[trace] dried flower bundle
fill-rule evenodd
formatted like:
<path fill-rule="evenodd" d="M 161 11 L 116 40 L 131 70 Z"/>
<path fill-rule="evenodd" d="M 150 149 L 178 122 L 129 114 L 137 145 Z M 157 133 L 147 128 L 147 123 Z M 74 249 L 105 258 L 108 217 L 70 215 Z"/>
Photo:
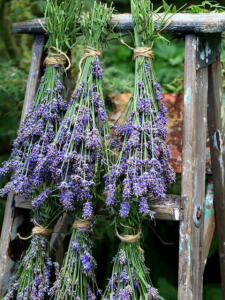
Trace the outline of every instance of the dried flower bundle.
<path fill-rule="evenodd" d="M 131 0 L 131 10 L 133 19 L 135 47 L 134 51 L 135 67 L 135 74 L 134 91 L 129 104 L 127 117 L 125 123 L 117 126 L 115 132 L 118 140 L 114 143 L 118 151 L 116 163 L 111 168 L 106 180 L 106 188 L 107 194 L 106 205 L 113 208 L 113 212 L 117 215 L 115 222 L 117 235 L 121 241 L 118 252 L 113 261 L 113 271 L 103 298 L 105 300 L 163 299 L 159 296 L 158 290 L 152 286 L 149 269 L 144 264 L 144 254 L 139 244 L 141 236 L 141 219 L 146 216 L 152 219 L 155 213 L 149 209 L 150 199 L 164 199 L 166 192 L 166 187 L 175 180 L 175 173 L 169 164 L 170 151 L 166 143 L 166 131 L 165 126 L 167 121 L 166 116 L 167 108 L 161 103 L 162 99 L 160 84 L 156 80 L 152 62 L 154 55 L 152 49 L 154 40 L 161 36 L 159 31 L 167 19 L 164 17 L 160 26 L 156 31 L 154 25 L 154 13 L 151 1 L 147 0 Z M 117 233 L 118 227 L 121 233 Z"/>
<path fill-rule="evenodd" d="M 48 241 L 50 237 L 57 220 L 62 212 L 62 208 L 59 204 L 58 197 L 54 195 L 50 195 L 50 190 L 54 184 L 51 180 L 51 174 L 47 171 L 46 154 L 48 146 L 55 138 L 55 133 L 58 129 L 61 123 L 62 118 L 67 108 L 67 104 L 63 97 L 64 86 L 63 85 L 64 65 L 66 64 L 67 56 L 65 52 L 68 47 L 72 47 L 76 39 L 77 30 L 76 26 L 80 13 L 80 7 L 77 1 L 66 0 L 58 5 L 56 1 L 48 0 L 45 13 L 49 38 L 46 46 L 48 50 L 48 55 L 45 61 L 46 65 L 45 73 L 41 80 L 36 96 L 22 125 L 17 138 L 14 142 L 14 147 L 11 158 L 4 166 L 1 170 L 1 174 L 12 171 L 14 174 L 11 181 L 3 188 L 2 193 L 13 191 L 26 199 L 32 196 L 39 195 L 33 200 L 32 221 L 34 225 L 31 236 L 25 239 L 32 238 L 30 246 L 22 258 L 17 270 L 3 296 L 3 300 L 12 299 L 17 299 L 24 300 L 33 299 L 40 300 L 45 299 L 51 286 L 50 281 L 55 269 L 57 273 L 58 268 L 57 263 L 53 264 L 48 254 Z"/>
<path fill-rule="evenodd" d="M 119 300 L 160 299 L 164 299 L 160 297 L 157 289 L 153 287 L 150 277 L 150 270 L 145 266 L 144 251 L 140 248 L 141 228 L 141 222 L 136 203 L 132 203 L 131 210 L 129 218 L 123 219 L 122 217 L 118 217 L 116 224 L 117 224 L 116 232 L 121 241 L 118 251 L 112 262 L 113 264 L 113 268 L 111 278 L 108 279 L 108 284 L 103 296 L 103 300 Z"/>
<path fill-rule="evenodd" d="M 91 240 L 92 226 L 92 221 L 87 221 L 82 219 L 78 219 L 74 222 L 72 234 L 69 247 L 67 252 L 65 256 L 62 268 L 58 273 L 54 284 L 50 291 L 50 296 L 54 296 L 55 300 L 59 299 L 63 299 L 65 300 L 69 298 L 78 300 L 95 299 L 97 295 L 102 293 L 97 286 L 95 275 L 95 271 L 97 264 L 92 254 L 92 250 L 93 244 Z"/>
<path fill-rule="evenodd" d="M 40 186 L 43 181 L 50 180 L 50 174 L 46 167 L 46 161 L 45 157 L 48 146 L 55 138 L 55 133 L 58 129 L 67 108 L 67 103 L 64 98 L 65 94 L 65 88 L 63 84 L 63 77 L 66 71 L 65 67 L 68 62 L 67 50 L 73 46 L 76 41 L 78 29 L 76 25 L 80 15 L 81 8 L 77 1 L 67 0 L 58 5 L 57 1 L 47 0 L 45 15 L 47 26 L 46 32 L 49 36 L 46 46 L 48 53 L 44 63 L 46 67 L 45 71 L 34 99 L 22 124 L 17 137 L 13 144 L 13 148 L 10 159 L 4 163 L 0 171 L 0 178 L 8 173 L 13 173 L 11 180 L 0 192 L 0 196 L 12 191 L 26 199 L 31 196 L 36 187 Z"/>
<path fill-rule="evenodd" d="M 110 138 L 104 100 L 102 90 L 102 80 L 103 74 L 102 63 L 100 62 L 101 50 L 105 44 L 110 31 L 108 26 L 113 10 L 105 5 L 94 3 L 92 11 L 84 15 L 81 22 L 81 27 L 84 37 L 86 45 L 86 49 L 83 57 L 80 63 L 80 72 L 77 82 L 77 86 L 72 96 L 67 112 L 57 133 L 54 142 L 50 145 L 47 156 L 48 164 L 51 175 L 58 184 L 58 188 L 60 191 L 60 199 L 65 211 L 74 211 L 76 207 L 76 203 L 83 203 L 83 210 L 82 217 L 87 220 L 92 216 L 93 208 L 92 200 L 94 187 L 98 181 L 101 168 L 108 167 L 108 155 L 109 151 L 108 147 Z"/>
<path fill-rule="evenodd" d="M 48 254 L 49 237 L 50 237 L 57 220 L 60 214 L 61 210 L 57 200 L 52 198 L 50 206 L 48 202 L 43 203 L 38 209 L 33 208 L 32 213 L 32 221 L 34 225 L 32 232 L 32 237 L 30 245 L 27 251 L 22 257 L 16 272 L 14 276 L 11 279 L 8 287 L 1 299 L 4 300 L 10 300 L 14 299 L 21 300 L 28 300 L 32 299 L 41 300 L 46 299 L 51 285 L 51 278 L 55 271 L 57 271 L 58 267 L 57 263 L 53 263 Z"/>
<path fill-rule="evenodd" d="M 160 84 L 156 80 L 152 63 L 153 55 L 152 47 L 154 40 L 158 36 L 154 29 L 154 25 L 152 5 L 150 1 L 144 0 L 136 1 L 131 1 L 134 30 L 135 47 L 134 51 L 135 67 L 135 76 L 134 91 L 129 104 L 127 119 L 124 124 L 118 125 L 115 132 L 117 137 L 121 144 L 116 144 L 119 151 L 117 161 L 111 168 L 106 180 L 107 197 L 106 202 L 107 206 L 113 207 L 120 203 L 120 215 L 125 218 L 128 216 L 130 208 L 131 202 L 139 200 L 139 212 L 143 215 L 152 217 L 152 213 L 149 209 L 149 202 L 152 199 L 163 199 L 166 194 L 166 186 L 175 181 L 175 173 L 168 161 L 171 152 L 166 144 L 166 131 L 165 126 L 167 122 L 166 115 L 167 110 L 165 105 L 161 103 L 162 99 Z M 118 203 L 116 198 L 117 190 L 120 197 L 122 192 L 122 201 Z"/>
<path fill-rule="evenodd" d="M 96 200 L 95 196 L 97 191 L 97 186 L 100 182 L 102 170 L 108 167 L 109 143 L 108 141 L 110 137 L 102 90 L 102 83 L 103 71 L 101 61 L 100 63 L 101 52 L 106 43 L 110 30 L 108 25 L 113 12 L 112 8 L 95 2 L 90 13 L 84 14 L 81 23 L 81 27 L 84 37 L 86 45 L 86 50 L 80 64 L 80 72 L 77 82 L 77 86 L 74 92 L 66 114 L 54 141 L 49 149 L 47 157 L 49 164 L 49 169 L 58 185 L 60 196 L 59 200 L 65 211 L 70 212 L 74 211 L 75 219 L 72 229 L 72 235 L 69 247 L 64 259 L 62 268 L 59 273 L 50 294 L 55 299 L 66 299 L 87 300 L 96 299 L 97 295 L 101 293 L 97 287 L 95 273 L 96 263 L 92 255 L 92 243 L 91 238 L 93 222 L 94 208 Z"/>

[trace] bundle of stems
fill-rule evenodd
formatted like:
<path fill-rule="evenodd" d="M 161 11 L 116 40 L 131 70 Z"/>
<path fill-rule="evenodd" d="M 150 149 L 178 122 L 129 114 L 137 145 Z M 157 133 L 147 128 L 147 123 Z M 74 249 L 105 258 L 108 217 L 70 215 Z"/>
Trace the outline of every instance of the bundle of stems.
<path fill-rule="evenodd" d="M 11 182 L 9 182 L 3 190 L 3 193 L 13 191 L 25 198 L 33 197 L 32 221 L 34 225 L 31 236 L 25 239 L 32 238 L 29 248 L 23 256 L 16 272 L 12 278 L 6 291 L 3 295 L 3 300 L 12 299 L 34 299 L 39 300 L 46 299 L 51 285 L 50 279 L 52 279 L 53 273 L 58 271 L 58 267 L 55 263 L 55 269 L 48 255 L 48 242 L 55 224 L 62 213 L 62 207 L 59 203 L 57 195 L 50 195 L 50 191 L 54 185 L 50 174 L 47 169 L 46 154 L 49 144 L 55 139 L 55 133 L 58 129 L 61 123 L 62 118 L 67 108 L 67 103 L 63 98 L 64 87 L 62 82 L 68 58 L 66 52 L 68 48 L 72 48 L 76 40 L 78 31 L 77 26 L 81 8 L 77 1 L 71 0 L 65 0 L 64 2 L 48 0 L 45 13 L 47 26 L 47 33 L 49 37 L 46 47 L 48 50 L 48 55 L 45 61 L 46 67 L 45 73 L 41 80 L 36 96 L 22 125 L 17 138 L 14 142 L 14 147 L 10 160 L 6 163 L 1 171 L 14 171 Z"/>
<path fill-rule="evenodd" d="M 126 120 L 124 124 L 119 124 L 115 131 L 117 137 L 120 143 L 119 151 L 116 162 L 112 166 L 106 180 L 106 187 L 107 195 L 106 204 L 111 207 L 115 207 L 120 204 L 120 215 L 125 218 L 129 215 L 130 206 L 132 201 L 139 201 L 139 210 L 142 215 L 153 217 L 152 213 L 149 209 L 149 202 L 153 199 L 161 199 L 165 198 L 167 185 L 175 181 L 175 173 L 169 163 L 170 151 L 166 143 L 166 130 L 165 126 L 167 122 L 166 116 L 167 110 L 165 104 L 161 103 L 162 97 L 160 85 L 156 80 L 152 61 L 154 57 L 152 48 L 154 40 L 160 37 L 160 32 L 158 32 L 154 25 L 155 14 L 150 0 L 131 0 L 132 15 L 134 24 L 134 34 L 135 46 L 134 50 L 135 68 L 135 74 L 134 91 L 129 103 Z M 117 202 L 116 196 L 118 189 L 120 195 L 122 192 L 122 201 Z M 162 23 L 167 21 L 164 16 Z"/>
<path fill-rule="evenodd" d="M 108 168 L 109 160 L 109 129 L 102 89 L 102 80 L 103 74 L 102 63 L 100 62 L 101 52 L 107 41 L 107 38 L 110 32 L 108 25 L 113 11 L 112 7 L 107 8 L 107 6 L 95 2 L 90 13 L 84 14 L 81 23 L 81 27 L 84 37 L 86 46 L 84 55 L 80 62 L 80 72 L 78 76 L 77 85 L 73 94 L 66 114 L 53 142 L 50 146 L 47 155 L 48 165 L 51 175 L 58 184 L 58 188 L 60 191 L 60 199 L 65 211 L 74 211 L 77 203 L 83 203 L 83 210 L 82 217 L 88 219 L 92 216 L 93 206 L 91 200 L 93 196 L 93 190 L 97 183 L 99 176 L 99 169 Z"/>
<path fill-rule="evenodd" d="M 41 300 L 45 299 L 51 287 L 51 280 L 54 273 L 57 273 L 58 267 L 57 263 L 53 263 L 48 254 L 49 239 L 58 218 L 61 214 L 61 208 L 57 199 L 51 198 L 51 205 L 45 201 L 38 209 L 33 207 L 32 214 L 32 221 L 34 225 L 31 236 L 27 238 L 19 238 L 26 239 L 31 238 L 30 246 L 26 252 L 22 257 L 16 272 L 11 279 L 6 291 L 2 294 L 1 300 L 9 300 L 13 299 L 28 300 L 32 299 Z"/>
<path fill-rule="evenodd" d="M 58 188 L 60 191 L 60 201 L 65 211 L 70 212 L 74 211 L 75 221 L 72 228 L 72 235 L 68 250 L 65 256 L 61 270 L 53 287 L 49 293 L 55 300 L 68 299 L 84 300 L 95 299 L 100 292 L 97 287 L 95 273 L 96 263 L 92 255 L 92 245 L 91 237 L 94 218 L 94 209 L 97 199 L 96 194 L 100 192 L 100 182 L 102 171 L 108 168 L 109 160 L 109 141 L 110 137 L 108 123 L 102 89 L 102 80 L 103 74 L 102 63 L 100 62 L 101 52 L 107 41 L 108 36 L 111 30 L 108 25 L 113 12 L 112 7 L 94 2 L 93 9 L 84 15 L 81 21 L 81 27 L 84 37 L 86 47 L 84 55 L 80 62 L 80 72 L 78 76 L 77 85 L 73 95 L 66 114 L 54 141 L 50 148 L 47 156 L 50 170 L 56 181 L 58 181 Z"/>
<path fill-rule="evenodd" d="M 155 40 L 161 37 L 160 32 L 167 19 L 166 14 L 162 17 L 160 26 L 156 29 L 154 22 L 158 14 L 154 10 L 150 0 L 131 0 L 131 10 L 133 19 L 135 48 L 134 47 L 135 73 L 134 91 L 129 104 L 126 120 L 124 124 L 119 124 L 116 128 L 117 143 L 115 143 L 118 152 L 116 161 L 111 167 L 108 176 L 106 176 L 107 206 L 112 207 L 112 211 L 116 216 L 114 221 L 117 235 L 121 241 L 118 252 L 113 261 L 113 271 L 103 298 L 105 300 L 113 299 L 117 300 L 156 299 L 162 299 L 152 284 L 149 271 L 144 262 L 144 253 L 139 244 L 141 236 L 141 220 L 146 217 L 153 220 L 155 214 L 149 208 L 152 199 L 163 199 L 166 194 L 166 187 L 175 180 L 175 173 L 169 163 L 170 151 L 166 143 L 166 131 L 165 126 L 167 121 L 166 116 L 167 108 L 161 103 L 162 99 L 160 84 L 156 80 L 152 61 L 154 57 L 152 47 Z"/>
<path fill-rule="evenodd" d="M 101 295 L 101 291 L 98 288 L 95 275 L 95 269 L 97 268 L 97 264 L 92 254 L 93 243 L 91 239 L 93 228 L 93 220 L 90 221 L 79 218 L 76 218 L 72 228 L 72 234 L 69 246 L 63 262 L 63 266 L 56 276 L 56 280 L 53 285 L 49 293 L 49 295 L 55 299 L 69 299 L 83 300 L 96 299 L 97 295 Z"/>
<path fill-rule="evenodd" d="M 163 298 L 159 296 L 158 290 L 154 288 L 150 277 L 150 270 L 145 266 L 144 252 L 140 246 L 140 240 L 142 235 L 141 230 L 141 220 L 137 204 L 133 202 L 131 206 L 130 217 L 125 219 L 121 217 L 116 218 L 116 231 L 117 235 L 121 241 L 117 253 L 113 258 L 113 264 L 112 275 L 108 280 L 108 284 L 102 298 L 104 300 L 126 300 L 163 299 Z"/>
<path fill-rule="evenodd" d="M 4 188 L 0 190 L 0 196 L 12 191 L 26 199 L 31 196 L 36 187 L 40 186 L 44 179 L 50 180 L 50 174 L 47 169 L 45 155 L 48 147 L 55 137 L 55 133 L 58 129 L 67 108 L 67 103 L 64 98 L 65 96 L 65 87 L 63 83 L 66 70 L 70 67 L 70 63 L 67 51 L 73 47 L 76 42 L 79 29 L 76 26 L 80 16 L 81 5 L 75 0 L 55 1 L 51 0 L 47 0 L 45 15 L 47 27 L 46 32 L 48 36 L 46 47 L 48 54 L 44 62 L 46 68 L 37 91 L 35 97 L 23 122 L 16 138 L 13 143 L 13 149 L 9 160 L 3 163 L 3 167 L 0 170 L 0 178 L 8 173 L 12 173 L 11 181 L 6 184 Z"/>

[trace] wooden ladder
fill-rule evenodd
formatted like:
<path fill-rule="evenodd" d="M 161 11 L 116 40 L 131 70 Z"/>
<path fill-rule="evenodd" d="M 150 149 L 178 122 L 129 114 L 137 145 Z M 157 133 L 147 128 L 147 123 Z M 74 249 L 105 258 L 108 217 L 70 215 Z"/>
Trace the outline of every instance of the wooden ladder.
<path fill-rule="evenodd" d="M 181 196 L 173 195 L 167 195 L 167 199 L 163 201 L 155 201 L 152 205 L 158 219 L 180 221 L 178 300 L 201 300 L 203 289 L 203 274 L 215 227 L 215 220 L 213 204 L 213 190 L 214 192 L 214 202 L 219 244 L 221 276 L 223 299 L 225 300 L 225 103 L 223 99 L 223 94 L 220 55 L 221 49 L 221 34 L 225 29 L 225 13 L 218 14 L 177 14 L 163 31 L 183 34 L 185 39 L 184 93 L 183 106 L 183 120 L 182 124 L 183 140 L 175 141 L 182 144 L 182 167 Z M 27 202 L 11 193 L 7 200 L 0 244 L 0 290 L 5 288 L 15 270 L 15 262 L 19 246 L 21 252 L 21 242 L 16 235 L 17 231 L 24 235 L 31 205 Z M 34 42 L 32 52 L 32 57 L 21 119 L 26 115 L 29 106 L 33 100 L 42 68 L 43 52 L 45 41 L 44 31 L 37 19 L 13 24 L 12 33 L 21 33 L 34 34 Z M 118 31 L 132 30 L 132 20 L 129 14 L 113 15 L 112 23 Z M 206 168 L 206 160 L 207 122 L 208 124 L 209 140 L 211 156 L 211 163 L 214 175 L 207 185 L 205 180 Z M 60 243 L 64 237 L 58 233 L 57 238 L 53 234 L 52 243 Z M 69 222 L 68 218 L 64 216 L 62 222 L 56 226 L 67 226 Z M 181 165 L 177 160 L 173 165 L 178 170 Z M 44 25 L 44 19 L 40 19 Z M 177 130 L 172 127 L 169 130 Z"/>

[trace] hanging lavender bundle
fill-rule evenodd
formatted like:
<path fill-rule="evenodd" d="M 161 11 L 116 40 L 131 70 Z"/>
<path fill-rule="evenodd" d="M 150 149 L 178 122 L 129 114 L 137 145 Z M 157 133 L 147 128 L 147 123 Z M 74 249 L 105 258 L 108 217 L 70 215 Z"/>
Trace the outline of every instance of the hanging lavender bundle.
<path fill-rule="evenodd" d="M 74 211 L 77 203 L 83 203 L 83 212 L 82 217 L 87 220 L 92 216 L 93 208 L 91 200 L 93 196 L 92 190 L 100 176 L 100 165 L 104 168 L 108 166 L 108 159 L 109 151 L 108 147 L 110 138 L 104 100 L 102 90 L 102 80 L 103 74 L 102 63 L 100 62 L 101 52 L 110 31 L 107 26 L 110 20 L 113 10 L 105 5 L 94 3 L 92 11 L 84 15 L 81 22 L 81 26 L 86 45 L 85 53 L 80 63 L 80 72 L 77 82 L 77 86 L 72 96 L 67 112 L 57 133 L 54 142 L 50 145 L 49 150 L 47 155 L 48 165 L 51 175 L 58 183 L 58 188 L 60 191 L 60 199 L 65 211 Z"/>
<path fill-rule="evenodd" d="M 76 27 L 80 12 L 80 7 L 76 1 L 66 0 L 58 6 L 57 1 L 48 1 L 45 14 L 47 19 L 49 39 L 47 45 L 49 51 L 46 61 L 46 69 L 35 99 L 21 128 L 18 137 L 14 143 L 14 147 L 12 156 L 8 164 L 18 168 L 13 176 L 12 181 L 4 188 L 8 191 L 13 190 L 18 194 L 27 198 L 39 194 L 32 202 L 33 208 L 31 213 L 34 226 L 30 237 L 25 238 L 18 236 L 22 239 L 27 239 L 32 238 L 28 249 L 22 258 L 17 270 L 3 296 L 2 300 L 15 299 L 26 300 L 34 299 L 39 300 L 46 299 L 50 286 L 50 279 L 54 272 L 53 264 L 48 255 L 48 242 L 58 218 L 62 213 L 62 207 L 58 201 L 58 197 L 54 195 L 50 195 L 50 190 L 53 183 L 49 181 L 51 178 L 45 166 L 45 158 L 46 148 L 50 142 L 54 139 L 56 131 L 60 125 L 63 114 L 67 107 L 66 101 L 63 98 L 63 90 L 62 79 L 66 62 L 66 54 L 62 52 L 70 45 L 71 47 L 75 41 L 77 31 Z M 59 267 L 55 264 L 56 274 Z"/>
<path fill-rule="evenodd" d="M 69 298 L 79 300 L 96 299 L 97 294 L 101 294 L 101 291 L 98 289 L 95 276 L 95 271 L 97 264 L 92 254 L 92 250 L 93 244 L 91 240 L 92 227 L 92 221 L 81 219 L 76 219 L 73 225 L 72 234 L 68 250 L 65 256 L 62 268 L 56 275 L 56 280 L 53 286 L 50 290 L 49 295 L 51 296 L 55 296 L 54 299 L 63 299 L 65 300 Z"/>
<path fill-rule="evenodd" d="M 13 148 L 10 159 L 4 163 L 0 171 L 0 178 L 8 173 L 13 173 L 11 180 L 4 188 L 0 190 L 0 196 L 12 191 L 26 199 L 31 196 L 35 188 L 40 185 L 43 180 L 50 179 L 50 175 L 46 167 L 45 155 L 49 144 L 55 139 L 55 133 L 58 129 L 67 108 L 67 104 L 64 98 L 65 90 L 63 83 L 63 77 L 70 66 L 70 62 L 66 53 L 68 48 L 73 46 L 76 41 L 78 30 L 75 25 L 79 18 L 81 8 L 77 1 L 66 0 L 58 4 L 59 1 L 48 0 L 46 7 L 45 16 L 47 27 L 46 32 L 48 36 L 46 47 L 48 54 L 44 62 L 46 68 L 32 104 L 22 124 L 17 137 L 13 144 Z"/>
<path fill-rule="evenodd" d="M 131 300 L 148 299 L 146 300 L 155 299 L 163 299 L 159 294 L 157 289 L 153 287 L 150 277 L 150 270 L 145 266 L 144 251 L 140 248 L 141 228 L 141 223 L 140 216 L 138 212 L 136 203 L 132 203 L 129 218 L 125 219 L 119 216 L 116 222 L 117 226 L 116 229 L 116 233 L 121 242 L 117 253 L 112 262 L 113 264 L 112 276 L 108 280 L 108 284 L 102 298 L 104 300 Z"/>
<path fill-rule="evenodd" d="M 97 186 L 100 180 L 102 170 L 108 167 L 109 143 L 109 132 L 102 90 L 102 82 L 103 72 L 100 60 L 101 55 L 101 51 L 107 40 L 110 30 L 108 25 L 113 12 L 112 7 L 108 8 L 107 5 L 99 4 L 95 2 L 92 11 L 84 15 L 81 22 L 81 26 L 86 45 L 86 49 L 83 57 L 80 63 L 80 72 L 77 82 L 77 86 L 73 95 L 67 112 L 53 144 L 48 153 L 48 158 L 50 169 L 52 174 L 59 183 L 58 187 L 60 191 L 60 201 L 65 211 L 75 211 L 75 221 L 72 228 L 72 235 L 68 250 L 65 256 L 62 268 L 50 293 L 57 300 L 67 299 L 86 300 L 96 299 L 97 295 L 101 293 L 97 287 L 95 276 L 96 263 L 92 255 L 92 245 L 91 237 L 94 218 L 95 195 L 99 192 L 99 185 L 97 190 Z"/>
<path fill-rule="evenodd" d="M 61 213 L 61 208 L 56 199 L 52 198 L 50 206 L 49 203 L 45 202 L 39 207 L 32 210 L 32 221 L 34 225 L 31 236 L 26 238 L 19 237 L 22 239 L 28 239 L 32 237 L 30 245 L 28 249 L 21 259 L 17 270 L 15 274 L 11 279 L 8 288 L 2 296 L 1 300 L 28 300 L 32 299 L 41 300 L 45 299 L 51 286 L 51 277 L 54 272 L 54 268 L 58 269 L 57 264 L 53 264 L 48 254 L 48 241 L 57 220 L 57 219 Z"/>
<path fill-rule="evenodd" d="M 166 194 L 166 187 L 175 180 L 175 173 L 168 161 L 171 152 L 166 144 L 166 131 L 165 126 L 167 122 L 166 116 L 167 110 L 165 105 L 161 103 L 162 99 L 160 84 L 156 80 L 152 62 L 154 55 L 153 56 L 152 46 L 156 38 L 160 38 L 159 31 L 166 21 L 166 15 L 162 20 L 161 24 L 157 31 L 154 27 L 154 12 L 150 1 L 144 0 L 136 1 L 131 1 L 134 29 L 135 48 L 134 50 L 135 68 L 135 75 L 134 92 L 129 104 L 128 115 L 125 124 L 118 125 L 115 132 L 122 144 L 119 148 L 119 152 L 117 162 L 112 166 L 106 181 L 107 198 L 106 201 L 107 206 L 112 207 L 117 206 L 116 195 L 116 189 L 122 196 L 122 202 L 120 202 L 120 215 L 125 218 L 129 213 L 131 201 L 139 201 L 139 210 L 142 215 L 152 217 L 152 213 L 149 209 L 149 202 L 152 199 L 163 199 Z"/>
<path fill-rule="evenodd" d="M 157 290 L 152 285 L 149 269 L 144 265 L 144 253 L 140 246 L 141 230 L 141 218 L 146 217 L 154 218 L 154 212 L 150 211 L 149 206 L 151 199 L 164 199 L 167 185 L 175 181 L 175 174 L 168 161 L 170 154 L 169 149 L 165 142 L 166 138 L 166 107 L 161 102 L 162 98 L 160 86 L 155 77 L 152 61 L 153 57 L 152 45 L 155 39 L 160 37 L 160 31 L 166 20 L 166 13 L 163 18 L 160 27 L 155 30 L 154 18 L 155 14 L 150 0 L 131 0 L 131 9 L 133 18 L 135 47 L 134 51 L 135 67 L 135 75 L 134 92 L 129 105 L 127 118 L 125 124 L 116 127 L 116 134 L 121 145 L 118 149 L 117 162 L 111 168 L 109 174 L 106 178 L 106 187 L 107 193 L 106 204 L 113 209 L 115 214 L 116 234 L 121 241 L 118 252 L 113 261 L 113 271 L 104 295 L 103 300 L 122 300 L 149 299 L 162 299 L 159 295 Z"/>

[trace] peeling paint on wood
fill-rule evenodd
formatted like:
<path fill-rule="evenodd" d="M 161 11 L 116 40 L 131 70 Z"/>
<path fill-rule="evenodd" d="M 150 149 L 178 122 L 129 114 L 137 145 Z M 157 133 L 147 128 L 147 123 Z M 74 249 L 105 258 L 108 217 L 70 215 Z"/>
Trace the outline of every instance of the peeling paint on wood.
<path fill-rule="evenodd" d="M 190 102 L 191 100 L 191 89 L 192 88 L 188 87 L 184 96 L 184 102 Z"/>
<path fill-rule="evenodd" d="M 213 182 L 209 183 L 207 187 L 207 191 L 205 203 L 205 206 L 204 211 L 205 209 L 204 217 L 205 221 L 208 217 L 209 219 L 214 212 L 214 196 L 213 187 L 213 183 L 211 183 Z"/>
<path fill-rule="evenodd" d="M 172 32 L 189 33 L 193 32 L 198 33 L 210 33 L 221 32 L 225 31 L 225 13 L 202 13 L 198 14 L 184 13 L 177 13 L 171 17 L 170 23 L 162 30 L 165 32 Z M 38 21 L 38 19 L 31 20 L 13 24 L 12 33 L 21 33 L 34 34 L 32 33 L 41 34 L 46 33 Z M 130 14 L 114 14 L 111 20 L 111 24 L 115 31 L 119 32 L 132 31 L 133 29 L 133 25 L 132 18 Z M 156 18 L 155 26 L 158 27 L 164 14 L 160 14 Z M 43 17 L 41 21 L 44 26 L 46 25 Z"/>

